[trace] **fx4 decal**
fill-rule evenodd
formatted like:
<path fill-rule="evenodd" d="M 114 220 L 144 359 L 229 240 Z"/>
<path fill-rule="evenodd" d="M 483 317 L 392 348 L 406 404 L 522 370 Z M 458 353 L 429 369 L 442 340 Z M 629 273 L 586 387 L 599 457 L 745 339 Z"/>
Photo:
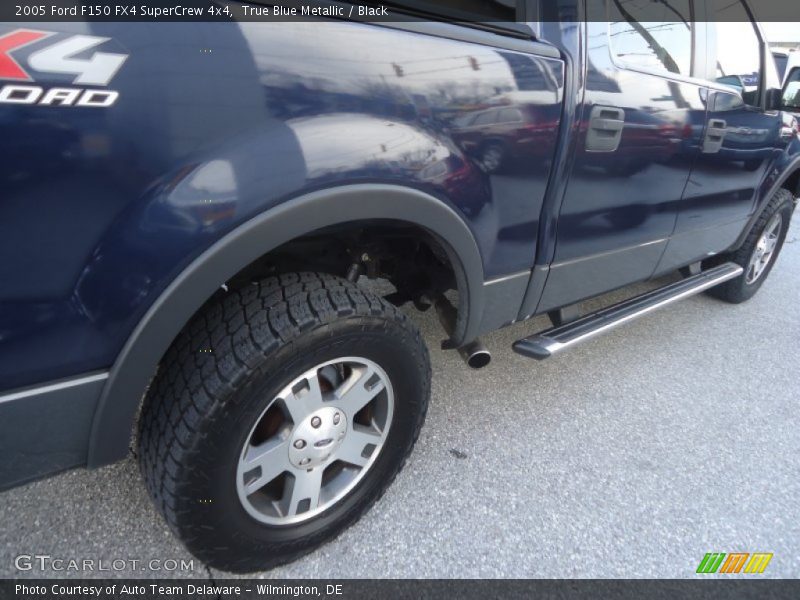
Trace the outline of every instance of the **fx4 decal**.
<path fill-rule="evenodd" d="M 23 30 L 17 30 L 10 33 L 0 36 L 0 78 L 24 81 L 32 81 L 32 79 L 28 74 L 10 54 L 11 51 L 19 49 L 41 39 L 50 35 L 49 33 L 39 31 Z"/>
<path fill-rule="evenodd" d="M 36 72 L 75 75 L 72 85 L 107 86 L 129 56 L 125 54 L 95 51 L 89 58 L 76 58 L 76 56 L 107 42 L 110 38 L 85 35 L 74 35 L 52 43 L 32 52 L 27 59 L 27 65 Z M 41 86 L 8 84 L 0 88 L 0 103 L 13 104 L 33 104 L 55 106 L 106 107 L 115 103 L 119 95 L 117 91 L 60 87 L 44 90 Z M 19 29 L 0 36 L 0 79 L 24 82 L 34 82 L 33 78 L 12 54 L 20 49 L 55 35 L 51 32 L 23 29 Z"/>

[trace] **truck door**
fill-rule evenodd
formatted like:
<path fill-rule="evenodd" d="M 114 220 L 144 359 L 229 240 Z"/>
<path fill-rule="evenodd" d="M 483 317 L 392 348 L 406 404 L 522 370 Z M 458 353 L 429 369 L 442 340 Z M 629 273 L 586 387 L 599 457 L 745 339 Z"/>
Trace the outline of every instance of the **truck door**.
<path fill-rule="evenodd" d="M 763 91 L 766 83 L 779 87 L 772 60 L 758 30 L 741 0 L 704 0 L 708 13 L 706 70 L 708 115 L 700 154 L 693 169 L 682 202 L 674 236 L 658 270 L 666 271 L 712 254 L 726 250 L 740 235 L 755 207 L 756 193 L 774 161 L 780 156 L 782 119 L 778 111 L 767 112 L 762 107 Z M 765 70 L 769 63 L 771 71 Z"/>
<path fill-rule="evenodd" d="M 702 96 L 703 82 L 693 79 L 701 53 L 696 46 L 696 28 L 693 0 L 666 0 L 651 4 L 630 0 L 588 0 L 585 85 L 575 157 L 559 216 L 554 258 L 538 311 L 546 311 L 652 276 L 674 228 L 679 203 L 699 148 L 706 109 Z"/>

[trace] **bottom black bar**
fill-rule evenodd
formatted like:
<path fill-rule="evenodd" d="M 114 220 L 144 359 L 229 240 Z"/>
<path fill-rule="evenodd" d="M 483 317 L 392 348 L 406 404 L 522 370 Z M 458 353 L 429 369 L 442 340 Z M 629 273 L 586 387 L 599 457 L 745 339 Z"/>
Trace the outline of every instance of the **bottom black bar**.
<path fill-rule="evenodd" d="M 393 599 L 532 598 L 568 600 L 573 599 L 701 599 L 705 600 L 772 599 L 800 599 L 800 580 L 738 580 L 731 578 L 698 580 L 379 580 L 248 580 L 244 579 L 207 581 L 165 580 L 108 580 L 76 579 L 54 580 L 0 580 L 0 598 L 5 599 L 121 599 L 174 600 L 202 598 L 223 600 L 268 598 L 274 600 L 302 598 L 389 600 Z"/>

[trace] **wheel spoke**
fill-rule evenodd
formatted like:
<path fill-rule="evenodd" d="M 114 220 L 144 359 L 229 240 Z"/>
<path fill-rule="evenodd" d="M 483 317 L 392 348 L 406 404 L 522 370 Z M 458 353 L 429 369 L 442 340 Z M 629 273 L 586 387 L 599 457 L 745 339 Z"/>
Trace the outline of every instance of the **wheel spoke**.
<path fill-rule="evenodd" d="M 288 516 L 293 516 L 298 514 L 298 510 L 304 501 L 308 501 L 307 506 L 303 506 L 304 511 L 311 511 L 318 507 L 324 468 L 319 467 L 308 471 L 295 469 L 293 472 L 294 478 L 292 486 L 288 511 Z"/>
<path fill-rule="evenodd" d="M 755 276 L 757 268 L 759 261 L 759 257 L 756 251 L 751 258 L 748 265 L 746 281 L 751 281 Z"/>
<path fill-rule="evenodd" d="M 368 384 L 375 374 L 374 368 L 365 368 L 356 372 L 336 390 L 335 395 L 337 399 L 337 405 L 351 418 L 374 398 L 385 388 L 385 384 L 383 380 L 379 379 L 368 388 Z"/>
<path fill-rule="evenodd" d="M 282 395 L 284 404 L 292 420 L 295 424 L 299 424 L 307 415 L 322 407 L 323 400 L 319 378 L 316 371 L 310 371 L 305 379 L 305 386 L 295 387 L 295 390 L 288 390 Z"/>
<path fill-rule="evenodd" d="M 351 430 L 347 434 L 342 444 L 337 451 L 335 457 L 337 459 L 355 466 L 364 467 L 370 459 L 370 455 L 364 456 L 364 450 L 369 445 L 377 445 L 381 443 L 382 439 L 382 435 L 377 432 L 373 433 L 360 430 Z"/>
<path fill-rule="evenodd" d="M 286 439 L 266 443 L 256 447 L 251 446 L 239 465 L 238 477 L 246 495 L 250 495 L 273 480 L 291 467 L 288 461 L 288 451 Z M 249 481 L 244 481 L 244 476 L 257 471 L 256 477 Z"/>

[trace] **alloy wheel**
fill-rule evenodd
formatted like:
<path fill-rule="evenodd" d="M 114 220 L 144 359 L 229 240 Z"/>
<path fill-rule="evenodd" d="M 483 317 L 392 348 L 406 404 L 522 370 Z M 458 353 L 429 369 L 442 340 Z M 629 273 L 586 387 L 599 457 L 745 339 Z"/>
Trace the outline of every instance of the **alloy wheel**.
<path fill-rule="evenodd" d="M 393 389 L 386 373 L 375 363 L 365 358 L 346 357 L 326 362 L 306 371 L 283 388 L 268 404 L 252 428 L 240 456 L 236 476 L 236 487 L 240 501 L 250 515 L 261 522 L 273 525 L 293 525 L 319 515 L 345 497 L 367 473 L 381 451 L 391 425 L 394 407 Z"/>

